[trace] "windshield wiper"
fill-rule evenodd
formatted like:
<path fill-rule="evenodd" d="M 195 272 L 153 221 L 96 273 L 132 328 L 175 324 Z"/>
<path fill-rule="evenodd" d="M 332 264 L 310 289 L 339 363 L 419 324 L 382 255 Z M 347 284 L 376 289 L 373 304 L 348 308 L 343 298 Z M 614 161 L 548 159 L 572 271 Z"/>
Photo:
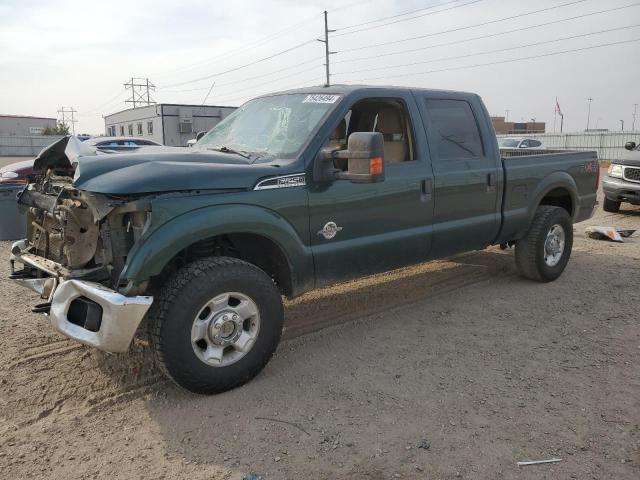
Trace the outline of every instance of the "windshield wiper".
<path fill-rule="evenodd" d="M 242 151 L 233 149 L 226 146 L 221 146 L 223 147 L 215 148 L 209 148 L 209 150 L 220 151 L 218 152 L 236 154 L 250 160 L 251 159 L 251 155 L 247 152 Z"/>

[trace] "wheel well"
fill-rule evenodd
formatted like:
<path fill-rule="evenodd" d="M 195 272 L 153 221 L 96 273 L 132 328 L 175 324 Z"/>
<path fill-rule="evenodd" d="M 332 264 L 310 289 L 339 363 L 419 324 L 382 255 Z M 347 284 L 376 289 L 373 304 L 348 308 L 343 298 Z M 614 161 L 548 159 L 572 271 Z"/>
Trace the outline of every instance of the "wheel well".
<path fill-rule="evenodd" d="M 261 235 L 246 233 L 231 233 L 212 237 L 193 243 L 182 250 L 171 259 L 155 279 L 155 283 L 166 278 L 182 266 L 197 259 L 212 256 L 227 256 L 237 258 L 252 264 L 266 272 L 274 281 L 283 295 L 292 295 L 292 278 L 288 260 L 280 247 L 270 239 Z"/>
<path fill-rule="evenodd" d="M 561 207 L 565 209 L 569 214 L 571 216 L 573 216 L 574 209 L 573 200 L 571 195 L 567 189 L 559 187 L 550 191 L 544 196 L 540 202 L 540 205 L 545 205 Z"/>

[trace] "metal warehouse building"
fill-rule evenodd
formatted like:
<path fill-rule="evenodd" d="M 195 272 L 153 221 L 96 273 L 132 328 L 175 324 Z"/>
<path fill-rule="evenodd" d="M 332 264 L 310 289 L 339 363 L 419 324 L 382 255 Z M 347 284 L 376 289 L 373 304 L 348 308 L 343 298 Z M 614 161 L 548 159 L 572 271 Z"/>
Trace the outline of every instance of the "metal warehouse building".
<path fill-rule="evenodd" d="M 155 104 L 147 106 L 128 109 L 105 116 L 105 133 L 109 136 L 137 136 L 153 140 L 166 146 L 186 146 L 188 140 L 195 138 L 196 134 L 201 131 L 208 131 L 237 108 L 236 107 L 203 105 Z"/>
<path fill-rule="evenodd" d="M 11 115 L 6 115 L 0 114 L 0 137 L 5 136 L 23 136 L 42 135 L 45 128 L 48 127 L 55 128 L 57 123 L 55 118 L 40 117 Z"/>

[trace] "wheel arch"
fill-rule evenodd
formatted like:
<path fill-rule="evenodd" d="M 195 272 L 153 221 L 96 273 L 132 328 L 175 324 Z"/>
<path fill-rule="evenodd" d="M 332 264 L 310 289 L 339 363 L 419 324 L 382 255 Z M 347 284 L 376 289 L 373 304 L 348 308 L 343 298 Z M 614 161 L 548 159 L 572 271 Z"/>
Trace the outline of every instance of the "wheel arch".
<path fill-rule="evenodd" d="M 261 207 L 246 205 L 224 205 L 194 210 L 174 218 L 149 234 L 132 249 L 120 277 L 120 285 L 132 284 L 139 285 L 162 278 L 183 262 L 207 256 L 224 255 L 240 258 L 261 268 L 271 276 L 285 295 L 293 297 L 310 288 L 314 278 L 312 256 L 309 248 L 305 246 L 294 228 L 282 217 L 275 212 Z"/>
<path fill-rule="evenodd" d="M 566 172 L 554 172 L 541 181 L 532 195 L 532 202 L 530 203 L 529 220 L 529 224 L 533 219 L 537 208 L 542 205 L 555 206 L 561 207 L 565 209 L 573 220 L 579 204 L 577 186 L 572 176 Z"/>

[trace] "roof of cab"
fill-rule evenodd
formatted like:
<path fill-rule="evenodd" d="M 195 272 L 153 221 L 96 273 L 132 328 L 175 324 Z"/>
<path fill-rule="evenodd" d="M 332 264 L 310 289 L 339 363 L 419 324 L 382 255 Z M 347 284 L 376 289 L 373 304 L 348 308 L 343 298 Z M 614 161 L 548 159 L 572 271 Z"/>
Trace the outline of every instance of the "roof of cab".
<path fill-rule="evenodd" d="M 346 95 L 361 90 L 382 90 L 405 91 L 414 91 L 427 92 L 439 94 L 455 94 L 458 96 L 477 96 L 477 94 L 470 92 L 420 88 L 402 86 L 382 85 L 357 85 L 338 84 L 336 85 L 326 86 L 322 85 L 274 92 L 262 96 L 269 96 L 278 94 L 309 93 L 341 94 Z"/>

